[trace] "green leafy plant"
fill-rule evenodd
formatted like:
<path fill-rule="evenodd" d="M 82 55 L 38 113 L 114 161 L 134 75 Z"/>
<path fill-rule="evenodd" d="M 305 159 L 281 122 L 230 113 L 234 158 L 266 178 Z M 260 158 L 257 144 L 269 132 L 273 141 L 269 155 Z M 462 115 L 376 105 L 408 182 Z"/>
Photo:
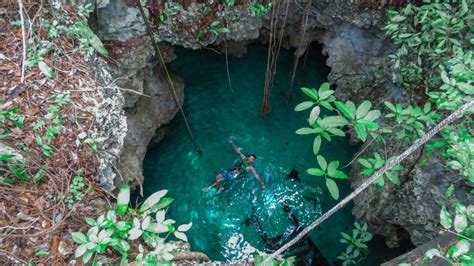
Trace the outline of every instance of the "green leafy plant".
<path fill-rule="evenodd" d="M 234 7 L 235 3 L 235 0 L 225 0 L 225 3 L 226 7 Z"/>
<path fill-rule="evenodd" d="M 212 34 L 210 40 L 211 44 L 212 43 L 217 39 L 220 34 L 224 34 L 230 32 L 230 31 L 228 28 L 224 27 L 220 21 L 214 21 L 210 23 L 207 30 Z"/>
<path fill-rule="evenodd" d="M 159 18 L 161 22 L 163 22 L 168 18 L 172 16 L 177 14 L 177 10 L 172 5 L 171 7 L 167 1 L 162 9 L 160 9 Z"/>
<path fill-rule="evenodd" d="M 277 258 L 270 260 L 271 261 L 267 263 L 264 265 L 279 266 L 291 266 L 295 265 L 296 257 L 294 256 L 290 256 L 292 257 L 282 258 Z M 257 266 L 264 266 L 263 262 L 268 258 L 268 255 L 259 254 L 254 256 L 254 265 Z"/>
<path fill-rule="evenodd" d="M 397 124 L 400 125 L 402 130 L 397 131 L 395 138 L 399 140 L 401 139 L 405 140 L 409 142 L 420 137 L 425 134 L 424 130 L 426 126 L 431 125 L 439 118 L 438 115 L 431 113 L 431 103 L 426 103 L 423 108 L 417 107 L 419 106 L 414 107 L 410 105 L 406 108 L 405 108 L 399 103 L 395 105 L 389 102 L 384 103 L 391 112 L 384 116 L 387 118 L 394 118 Z"/>
<path fill-rule="evenodd" d="M 84 179 L 81 175 L 76 175 L 75 177 L 74 175 L 72 182 L 69 187 L 69 191 L 72 195 L 67 196 L 65 200 L 67 206 L 70 210 L 73 206 L 74 202 L 78 202 L 81 201 L 85 194 L 85 186 Z"/>
<path fill-rule="evenodd" d="M 342 171 L 338 170 L 339 165 L 339 161 L 332 161 L 328 163 L 324 157 L 318 154 L 317 159 L 320 168 L 311 168 L 307 169 L 307 173 L 311 175 L 317 176 L 321 176 L 325 177 L 327 187 L 332 197 L 336 200 L 339 198 L 339 191 L 338 187 L 336 183 L 332 178 L 343 179 L 348 179 L 347 175 Z"/>
<path fill-rule="evenodd" d="M 101 254 L 108 250 L 113 250 L 121 254 L 122 258 L 121 263 L 128 263 L 130 260 L 138 264 L 155 265 L 169 262 L 173 257 L 172 252 L 177 249 L 176 244 L 167 242 L 168 237 L 172 235 L 181 240 L 188 241 L 185 232 L 191 228 L 192 223 L 182 225 L 175 227 L 175 221 L 170 219 L 165 218 L 166 212 L 165 208 L 173 202 L 173 198 L 165 197 L 167 190 L 158 191 L 151 195 L 141 204 L 136 209 L 129 207 L 130 195 L 130 188 L 126 185 L 120 189 L 118 196 L 116 208 L 110 210 L 96 219 L 86 217 L 86 221 L 91 227 L 86 234 L 79 232 L 72 233 L 73 240 L 81 245 L 76 249 L 75 256 L 77 258 L 82 257 L 82 263 L 88 263 L 95 254 Z M 130 257 L 129 251 L 132 245 L 138 246 L 138 254 L 133 258 Z"/>
<path fill-rule="evenodd" d="M 366 141 L 368 134 L 375 129 L 379 127 L 379 124 L 374 121 L 379 118 L 382 113 L 378 110 L 370 110 L 372 106 L 371 101 L 363 101 L 356 109 L 356 105 L 353 102 L 349 101 L 343 103 L 335 100 L 334 104 L 339 112 L 349 119 L 353 125 L 357 135 L 360 140 Z"/>
<path fill-rule="evenodd" d="M 395 157 L 388 158 L 386 162 L 378 152 L 373 152 L 374 157 L 365 159 L 366 158 L 359 158 L 358 161 L 364 168 L 361 172 L 362 175 L 369 176 L 379 169 L 383 167 L 386 163 L 392 161 Z M 384 187 L 385 183 L 383 178 L 386 177 L 393 183 L 398 186 L 400 185 L 400 180 L 398 176 L 397 172 L 403 170 L 403 166 L 397 165 L 391 168 L 391 170 L 387 171 L 380 177 L 374 182 L 380 187 Z"/>
<path fill-rule="evenodd" d="M 8 127 L 8 123 L 20 129 L 24 129 L 25 127 L 25 120 L 26 116 L 21 114 L 20 113 L 20 108 L 14 108 L 6 110 L 2 110 L 0 106 L 0 127 L 4 132 L 0 135 L 0 139 L 7 138 L 10 134 L 10 128 Z"/>
<path fill-rule="evenodd" d="M 353 102 L 349 101 L 345 103 L 337 101 L 335 96 L 328 83 L 323 83 L 318 90 L 305 87 L 301 88 L 302 92 L 311 99 L 302 102 L 295 107 L 295 111 L 302 111 L 311 109 L 308 119 L 307 119 L 309 126 L 296 130 L 296 134 L 303 135 L 315 134 L 316 136 L 313 141 L 313 153 L 317 156 L 317 160 L 320 168 L 311 168 L 307 170 L 307 174 L 325 177 L 326 185 L 332 197 L 336 200 L 339 198 L 339 189 L 336 182 L 332 179 L 348 179 L 347 175 L 342 171 L 338 169 L 340 161 L 336 161 L 327 163 L 324 157 L 318 154 L 323 140 L 331 141 L 333 137 L 345 137 L 347 133 L 347 127 L 354 128 L 359 139 L 365 142 L 369 133 L 374 138 L 379 138 L 378 134 L 387 130 L 381 129 L 379 124 L 375 122 L 381 115 L 380 110 L 371 110 L 372 104 L 368 101 L 364 101 L 357 107 Z M 322 108 L 334 114 L 329 116 L 321 114 Z M 376 131 L 380 129 L 380 132 Z"/>
<path fill-rule="evenodd" d="M 60 57 L 64 54 L 62 47 L 56 46 L 52 40 L 62 35 L 76 37 L 79 41 L 79 49 L 87 53 L 91 54 L 95 51 L 104 56 L 108 56 L 108 52 L 104 47 L 101 41 L 89 26 L 87 22 L 89 18 L 90 14 L 93 10 L 91 4 L 87 4 L 79 7 L 78 14 L 78 19 L 73 24 L 63 25 L 56 22 L 52 24 L 45 20 L 41 20 L 39 28 L 43 29 L 47 31 L 47 40 L 40 37 L 38 33 L 32 34 L 30 38 L 27 41 L 28 45 L 26 66 L 30 69 L 36 65 L 43 75 L 49 78 L 54 78 L 54 69 L 50 66 L 55 62 L 49 62 L 48 57 Z M 11 24 L 18 27 L 22 24 L 17 21 Z M 30 28 L 35 31 L 35 26 Z"/>
<path fill-rule="evenodd" d="M 250 3 L 248 7 L 248 9 L 252 17 L 253 16 L 261 17 L 264 16 L 267 12 L 267 11 L 271 9 L 273 3 L 269 2 L 265 5 L 261 3 Z"/>
<path fill-rule="evenodd" d="M 390 57 L 396 69 L 400 69 L 402 76 L 402 84 L 409 86 L 416 83 L 422 79 L 424 74 L 431 68 L 436 68 L 440 65 L 456 46 L 462 46 L 461 40 L 468 31 L 472 22 L 469 11 L 472 6 L 472 0 L 466 0 L 456 1 L 452 3 L 440 1 L 431 1 L 426 1 L 420 6 L 409 4 L 400 11 L 392 10 L 388 10 L 389 21 L 384 29 L 400 47 L 396 53 Z"/>
<path fill-rule="evenodd" d="M 471 246 L 474 236 L 474 208 L 472 205 L 467 207 L 460 202 L 455 203 L 454 219 L 445 206 L 442 206 L 440 213 L 440 223 L 444 229 L 450 233 L 457 235 L 457 241 L 445 252 L 439 248 L 435 248 L 428 250 L 425 254 L 425 260 L 430 260 L 435 257 L 439 257 L 444 259 L 451 264 L 459 263 L 463 265 L 470 265 L 474 260 L 474 253 L 470 252 Z"/>
<path fill-rule="evenodd" d="M 356 264 L 362 260 L 366 256 L 368 252 L 368 247 L 366 243 L 372 239 L 372 234 L 368 231 L 368 227 L 365 223 L 361 225 L 358 223 L 354 223 L 355 228 L 352 231 L 352 235 L 342 232 L 341 233 L 342 237 L 340 240 L 341 243 L 347 244 L 346 250 L 340 254 L 337 258 L 343 261 L 343 265 L 347 265 Z"/>
<path fill-rule="evenodd" d="M 391 57 L 395 69 L 400 69 L 400 83 L 407 88 L 417 85 L 423 87 L 430 101 L 440 110 L 453 111 L 471 99 L 474 92 L 474 88 L 472 83 L 474 76 L 474 62 L 471 49 L 474 39 L 469 33 L 474 25 L 472 18 L 473 0 L 461 0 L 452 2 L 430 1 L 424 1 L 421 6 L 408 5 L 400 11 L 392 10 L 388 11 L 390 20 L 384 29 L 400 47 Z M 442 133 L 442 138 L 438 138 L 427 146 L 427 154 L 431 156 L 436 150 L 448 160 L 448 166 L 466 177 L 468 184 L 472 187 L 474 169 L 472 163 L 474 155 L 466 150 L 472 147 L 472 134 L 465 129 L 473 126 L 472 108 L 459 125 L 447 127 Z M 423 128 L 438 118 L 430 113 L 431 104 L 426 103 L 424 108 L 412 107 L 404 108 L 399 104 L 391 104 L 387 105 L 393 113 L 388 115 L 395 117 L 399 125 L 403 125 L 404 130 L 396 135 L 400 139 L 415 139 L 424 134 Z M 427 162 L 424 158 L 421 163 Z"/>

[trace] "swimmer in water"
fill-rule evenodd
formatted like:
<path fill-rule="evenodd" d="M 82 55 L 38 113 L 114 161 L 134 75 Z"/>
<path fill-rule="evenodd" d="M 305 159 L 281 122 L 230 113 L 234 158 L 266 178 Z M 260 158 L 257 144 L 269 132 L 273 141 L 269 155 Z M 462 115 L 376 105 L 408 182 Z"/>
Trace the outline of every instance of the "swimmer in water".
<path fill-rule="evenodd" d="M 240 148 L 231 140 L 228 142 L 232 145 L 233 149 L 238 153 L 241 158 L 241 160 L 235 164 L 232 168 L 225 170 L 221 171 L 216 177 L 216 182 L 212 184 L 212 185 L 208 187 L 203 189 L 204 192 L 208 192 L 212 188 L 220 184 L 224 181 L 231 181 L 236 179 L 239 177 L 243 176 L 248 172 L 252 172 L 255 177 L 260 183 L 263 189 L 266 188 L 265 184 L 261 179 L 252 164 L 255 161 L 256 157 L 253 153 L 247 156 L 242 153 Z"/>

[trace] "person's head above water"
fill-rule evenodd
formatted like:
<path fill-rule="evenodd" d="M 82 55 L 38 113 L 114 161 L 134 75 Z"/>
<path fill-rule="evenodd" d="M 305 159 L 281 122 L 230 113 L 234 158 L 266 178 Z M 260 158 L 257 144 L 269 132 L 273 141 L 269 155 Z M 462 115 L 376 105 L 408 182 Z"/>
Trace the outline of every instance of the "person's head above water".
<path fill-rule="evenodd" d="M 257 157 L 255 156 L 257 155 L 251 154 L 247 156 L 247 160 L 248 162 L 252 162 L 256 160 Z"/>

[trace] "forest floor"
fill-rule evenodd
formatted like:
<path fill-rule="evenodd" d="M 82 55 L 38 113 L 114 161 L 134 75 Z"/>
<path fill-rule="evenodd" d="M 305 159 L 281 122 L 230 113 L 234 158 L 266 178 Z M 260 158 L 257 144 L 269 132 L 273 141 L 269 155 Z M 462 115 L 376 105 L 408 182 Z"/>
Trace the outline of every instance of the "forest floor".
<path fill-rule="evenodd" d="M 94 181 L 98 164 L 95 154 L 95 143 L 86 137 L 95 127 L 94 117 L 90 109 L 94 104 L 94 92 L 83 87 L 94 88 L 89 67 L 85 61 L 83 51 L 77 48 L 79 44 L 76 38 L 55 34 L 58 29 L 50 11 L 50 7 L 36 1 L 25 1 L 23 30 L 17 1 L 2 1 L 0 7 L 0 91 L 0 262 L 13 264 L 24 263 L 63 264 L 73 259 L 75 246 L 70 233 L 87 227 L 84 217 L 96 217 L 107 208 L 106 194 Z M 23 39 L 26 39 L 26 55 L 23 51 Z M 27 64 L 21 64 L 25 55 Z M 22 67 L 24 67 L 24 79 L 22 82 Z"/>

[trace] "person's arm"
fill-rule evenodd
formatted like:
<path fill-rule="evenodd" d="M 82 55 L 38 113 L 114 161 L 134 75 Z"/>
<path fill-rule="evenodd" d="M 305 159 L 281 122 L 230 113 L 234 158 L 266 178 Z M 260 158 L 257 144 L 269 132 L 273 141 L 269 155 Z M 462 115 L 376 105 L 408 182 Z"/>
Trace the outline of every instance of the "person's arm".
<path fill-rule="evenodd" d="M 238 153 L 241 158 L 244 159 L 247 157 L 242 153 L 240 148 L 235 144 L 233 140 L 230 140 L 229 143 L 233 145 L 232 146 L 236 153 Z"/>
<path fill-rule="evenodd" d="M 263 182 L 253 166 L 250 166 L 246 168 L 251 171 L 254 175 L 255 177 L 260 183 L 263 189 L 267 188 L 266 187 L 264 182 Z"/>

